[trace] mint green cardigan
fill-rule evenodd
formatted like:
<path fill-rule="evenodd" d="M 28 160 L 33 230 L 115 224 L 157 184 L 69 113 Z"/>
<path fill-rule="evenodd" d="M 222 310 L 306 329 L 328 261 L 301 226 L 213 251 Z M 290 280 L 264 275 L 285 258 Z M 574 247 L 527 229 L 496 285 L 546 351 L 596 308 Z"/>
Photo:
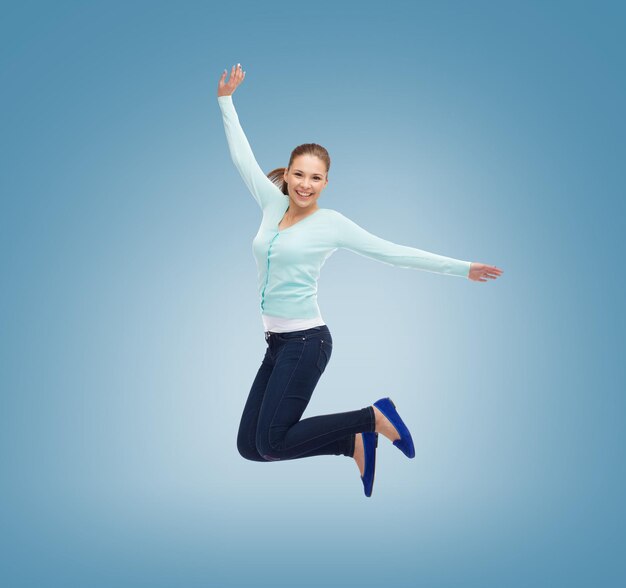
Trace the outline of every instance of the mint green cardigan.
<path fill-rule="evenodd" d="M 267 177 L 258 164 L 241 126 L 230 95 L 218 98 L 231 157 L 244 182 L 262 210 L 262 222 L 252 244 L 258 271 L 258 286 L 261 313 L 279 317 L 305 319 L 321 316 L 317 301 L 317 285 L 321 268 L 328 257 L 338 249 L 342 248 L 394 266 L 417 269 L 460 277 L 468 277 L 471 263 L 387 241 L 370 233 L 337 211 L 323 207 L 291 226 L 279 231 L 278 226 L 289 206 L 289 198 Z"/>

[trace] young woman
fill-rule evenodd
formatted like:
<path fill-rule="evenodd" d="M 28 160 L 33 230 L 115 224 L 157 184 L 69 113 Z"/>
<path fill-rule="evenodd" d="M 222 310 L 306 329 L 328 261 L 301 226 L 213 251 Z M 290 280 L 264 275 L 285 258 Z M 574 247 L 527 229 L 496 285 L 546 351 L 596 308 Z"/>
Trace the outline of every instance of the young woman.
<path fill-rule="evenodd" d="M 357 462 L 366 496 L 372 496 L 379 432 L 385 436 L 410 459 L 415 455 L 412 437 L 391 399 L 385 397 L 362 409 L 301 419 L 318 381 L 330 360 L 333 342 L 329 328 L 322 319 L 317 302 L 317 283 L 322 265 L 335 250 L 344 248 L 388 264 L 462 277 L 481 282 L 497 278 L 503 271 L 494 266 L 458 260 L 390 242 L 371 234 L 337 211 L 319 207 L 317 201 L 328 183 L 330 160 L 327 150 L 316 144 L 303 144 L 293 150 L 287 168 L 279 168 L 265 175 L 258 165 L 238 119 L 232 100 L 232 94 L 246 76 L 239 63 L 232 68 L 228 83 L 224 71 L 218 83 L 218 98 L 231 157 L 243 180 L 262 210 L 261 225 L 253 241 L 253 250 L 257 264 L 260 305 L 267 346 L 263 360 L 253 383 L 241 418 L 237 441 L 238 450 L 244 458 L 256 461 L 278 461 L 322 455 L 345 455 Z"/>

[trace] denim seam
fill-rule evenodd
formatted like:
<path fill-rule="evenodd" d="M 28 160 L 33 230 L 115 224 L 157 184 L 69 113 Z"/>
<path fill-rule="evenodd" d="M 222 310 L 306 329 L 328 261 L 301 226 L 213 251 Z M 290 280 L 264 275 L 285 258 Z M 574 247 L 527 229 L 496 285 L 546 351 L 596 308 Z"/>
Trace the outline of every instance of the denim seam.
<path fill-rule="evenodd" d="M 375 432 L 376 419 L 375 418 L 375 412 L 373 406 L 369 405 L 368 408 L 370 410 L 371 416 L 371 432 Z"/>
<path fill-rule="evenodd" d="M 295 445 L 290 446 L 289 449 L 292 449 L 310 441 L 314 440 L 329 434 L 348 429 L 352 429 L 355 425 L 350 425 L 352 426 L 348 426 L 326 432 L 315 437 L 313 437 L 307 440 L 302 442 Z M 325 445 L 327 443 L 325 443 L 321 445 Z"/>
<path fill-rule="evenodd" d="M 307 329 L 299 331 L 279 332 L 275 333 L 269 332 L 274 335 L 278 338 L 283 341 L 288 341 L 292 339 L 298 339 L 304 337 L 307 339 L 316 338 L 323 335 L 332 336 L 330 329 L 325 329 L 320 330 L 316 329 Z"/>
<path fill-rule="evenodd" d="M 324 343 L 329 343 L 332 348 L 332 344 L 326 340 L 320 339 L 319 347 L 319 351 L 316 365 L 321 374 L 323 373 L 330 360 L 330 356 L 327 350 L 324 349 Z M 320 365 L 320 361 L 322 358 L 322 354 L 325 354 L 326 359 L 326 363 L 323 371 Z"/>
<path fill-rule="evenodd" d="M 248 432 L 248 442 L 251 448 L 262 458 L 268 461 L 258 450 L 256 439 L 256 435 L 258 430 L 258 423 L 260 411 L 260 407 L 256 416 L 256 423 L 254 429 L 251 426 Z M 268 350 L 266 351 L 266 355 L 269 351 L 269 359 L 268 364 L 272 364 L 271 366 L 273 370 L 275 364 L 275 360 L 271 356 L 271 351 L 269 348 L 269 340 L 268 342 Z M 265 356 L 261 364 L 265 362 L 266 358 Z"/>
<path fill-rule="evenodd" d="M 348 441 L 348 457 L 349 457 L 353 458 L 354 456 L 356 440 L 356 434 L 359 434 L 357 433 L 356 433 L 349 436 Z"/>
<path fill-rule="evenodd" d="M 284 395 L 300 363 L 301 359 L 303 355 L 306 344 L 306 338 L 304 341 L 304 345 L 302 345 L 301 353 L 289 379 L 282 392 L 280 400 L 276 407 L 275 411 L 272 417 L 268 426 L 268 444 L 272 450 L 278 449 L 272 444 L 270 436 L 276 414 L 279 408 L 283 401 Z"/>
<path fill-rule="evenodd" d="M 280 338 L 280 341 L 283 343 L 294 341 L 301 340 L 303 339 L 307 341 L 314 340 L 319 340 L 323 338 L 330 344 L 332 345 L 332 340 L 328 339 L 330 334 L 325 332 L 319 333 L 320 332 L 312 334 L 305 335 L 301 335 L 290 337 Z"/>

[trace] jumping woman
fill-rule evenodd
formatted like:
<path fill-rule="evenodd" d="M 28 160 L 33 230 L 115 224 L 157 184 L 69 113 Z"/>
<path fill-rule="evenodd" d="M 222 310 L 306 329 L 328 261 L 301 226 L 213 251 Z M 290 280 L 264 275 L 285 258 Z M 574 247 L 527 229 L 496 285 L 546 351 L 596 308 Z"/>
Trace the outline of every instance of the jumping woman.
<path fill-rule="evenodd" d="M 331 356 L 333 343 L 329 328 L 322 319 L 317 302 L 317 284 L 322 265 L 333 252 L 342 248 L 394 266 L 424 270 L 483 282 L 501 276 L 502 270 L 494 266 L 458 260 L 390 242 L 370 233 L 337 211 L 318 207 L 318 200 L 328 181 L 330 158 L 326 149 L 317 144 L 302 144 L 292 151 L 287 168 L 278 168 L 266 175 L 257 163 L 234 108 L 232 94 L 246 76 L 240 65 L 232 67 L 228 82 L 225 69 L 218 83 L 218 100 L 231 157 L 244 182 L 263 212 L 260 227 L 252 242 L 257 266 L 261 313 L 267 346 L 264 357 L 252 385 L 241 418 L 237 440 L 238 451 L 246 459 L 263 462 L 295 459 L 323 455 L 343 455 L 354 459 L 359 469 L 365 495 L 371 496 L 375 474 L 378 433 L 382 434 L 409 458 L 416 456 L 412 437 L 390 397 L 382 398 L 362 409 L 300 419 Z"/>

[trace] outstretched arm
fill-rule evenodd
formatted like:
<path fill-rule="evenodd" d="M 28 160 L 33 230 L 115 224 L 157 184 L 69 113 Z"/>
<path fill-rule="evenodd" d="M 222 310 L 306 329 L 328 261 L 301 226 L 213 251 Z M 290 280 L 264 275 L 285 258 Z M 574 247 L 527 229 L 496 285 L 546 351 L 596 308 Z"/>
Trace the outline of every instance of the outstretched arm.
<path fill-rule="evenodd" d="M 432 253 L 412 247 L 397 244 L 381 238 L 370 233 L 337 211 L 335 222 L 336 246 L 388 264 L 400 267 L 417 269 L 456 276 L 471 278 L 471 268 L 474 264 L 468 261 L 464 261 Z"/>
<path fill-rule="evenodd" d="M 271 202 L 276 201 L 284 202 L 286 197 L 280 190 L 262 171 L 255 158 L 249 143 L 240 124 L 239 119 L 232 100 L 232 94 L 246 76 L 239 63 L 237 67 L 233 66 L 229 81 L 225 82 L 226 74 L 225 69 L 218 83 L 218 103 L 221 110 L 227 140 L 232 160 L 249 190 L 261 208 L 265 209 Z"/>

